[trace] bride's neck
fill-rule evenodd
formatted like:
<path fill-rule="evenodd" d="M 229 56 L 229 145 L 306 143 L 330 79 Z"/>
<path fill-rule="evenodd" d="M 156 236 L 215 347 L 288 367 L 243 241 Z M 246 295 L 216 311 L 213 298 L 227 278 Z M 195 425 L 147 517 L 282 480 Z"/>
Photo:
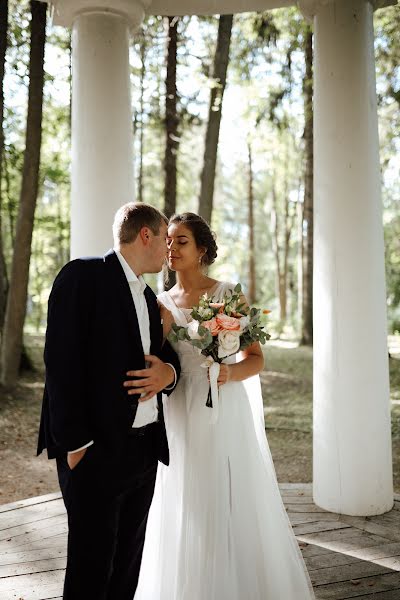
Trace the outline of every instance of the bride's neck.
<path fill-rule="evenodd" d="M 181 272 L 177 272 L 176 276 L 178 288 L 188 293 L 194 290 L 202 289 L 203 287 L 207 287 L 207 284 L 210 278 L 197 270 L 195 271 Z"/>

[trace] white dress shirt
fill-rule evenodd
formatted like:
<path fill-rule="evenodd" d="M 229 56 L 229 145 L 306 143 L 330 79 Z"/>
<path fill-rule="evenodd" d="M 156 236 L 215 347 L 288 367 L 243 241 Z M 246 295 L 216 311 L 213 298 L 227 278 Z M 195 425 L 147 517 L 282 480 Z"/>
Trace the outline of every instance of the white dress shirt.
<path fill-rule="evenodd" d="M 115 250 L 117 256 L 125 273 L 131 292 L 137 315 L 144 354 L 146 355 L 150 354 L 150 346 L 151 342 L 150 335 L 150 324 L 146 300 L 144 294 L 146 284 L 142 276 L 137 277 L 120 252 Z M 155 396 L 145 402 L 139 402 L 134 422 L 132 427 L 140 427 L 149 424 L 158 420 L 158 414 L 157 397 Z"/>
<path fill-rule="evenodd" d="M 150 347 L 151 343 L 150 332 L 150 324 L 147 303 L 144 294 L 146 284 L 142 276 L 137 277 L 127 262 L 119 251 L 114 249 L 117 256 L 123 269 L 129 285 L 136 311 L 144 354 L 146 355 L 150 354 Z M 139 402 L 132 428 L 142 427 L 158 420 L 158 412 L 157 395 L 144 402 Z M 93 440 L 85 445 L 75 450 L 69 451 L 71 453 L 77 452 L 94 444 Z M 174 381 L 172 385 L 165 389 L 172 389 L 176 382 L 176 371 L 172 364 L 167 363 L 174 370 Z"/>

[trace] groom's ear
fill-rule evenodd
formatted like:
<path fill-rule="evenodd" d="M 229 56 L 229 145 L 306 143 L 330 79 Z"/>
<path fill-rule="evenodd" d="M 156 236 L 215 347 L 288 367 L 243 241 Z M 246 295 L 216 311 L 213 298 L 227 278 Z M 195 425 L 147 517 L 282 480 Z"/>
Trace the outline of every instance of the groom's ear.
<path fill-rule="evenodd" d="M 139 235 L 142 241 L 143 245 L 148 245 L 148 244 L 150 240 L 150 229 L 147 227 L 142 227 L 139 233 Z"/>

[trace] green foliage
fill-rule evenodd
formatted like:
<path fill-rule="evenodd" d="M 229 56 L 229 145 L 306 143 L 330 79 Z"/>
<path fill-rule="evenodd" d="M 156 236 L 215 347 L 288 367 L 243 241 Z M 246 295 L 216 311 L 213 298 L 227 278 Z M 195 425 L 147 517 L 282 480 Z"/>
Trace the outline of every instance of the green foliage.
<path fill-rule="evenodd" d="M 257 304 L 273 310 L 269 323 L 277 322 L 276 259 L 273 249 L 274 221 L 273 192 L 277 200 L 277 217 L 282 223 L 288 206 L 292 232 L 289 251 L 288 334 L 299 332 L 298 309 L 298 261 L 302 231 L 297 215 L 301 213 L 303 190 L 303 135 L 304 123 L 302 97 L 304 70 L 303 42 L 307 23 L 296 8 L 235 15 L 232 35 L 231 54 L 222 118 L 212 226 L 217 235 L 218 258 L 209 275 L 228 281 L 242 281 L 245 294 L 249 287 L 248 170 L 247 144 L 251 142 L 253 155 L 254 225 L 256 256 Z M 40 186 L 33 241 L 27 326 L 41 329 L 45 324 L 47 296 L 55 275 L 69 256 L 70 133 L 70 33 L 49 25 L 45 68 L 46 72 Z M 400 114 L 399 107 L 400 7 L 389 7 L 375 13 L 377 76 L 382 169 L 389 325 L 395 329 L 400 322 L 400 203 L 399 164 Z M 210 85 L 216 85 L 211 76 L 218 24 L 217 17 L 186 17 L 179 20 L 178 79 L 178 105 L 181 121 L 178 167 L 178 211 L 197 210 Z M 132 98 L 134 113 L 135 172 L 138 178 L 140 155 L 143 163 L 143 200 L 160 208 L 163 204 L 162 160 L 164 155 L 165 55 L 165 31 L 163 18 L 148 16 L 131 44 Z M 5 84 L 5 143 L 1 214 L 6 261 L 9 268 L 19 198 L 23 158 L 27 96 L 27 70 L 29 55 L 29 0 L 10 0 L 10 21 Z M 285 232 L 281 226 L 278 244 L 283 245 Z"/>

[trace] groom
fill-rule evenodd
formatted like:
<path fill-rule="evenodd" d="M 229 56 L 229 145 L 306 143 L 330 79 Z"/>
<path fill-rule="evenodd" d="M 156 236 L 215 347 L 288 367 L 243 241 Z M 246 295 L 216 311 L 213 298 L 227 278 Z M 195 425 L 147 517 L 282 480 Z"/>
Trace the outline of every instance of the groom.
<path fill-rule="evenodd" d="M 166 254 L 167 218 L 156 209 L 142 203 L 129 203 L 118 210 L 113 224 L 114 248 L 103 257 L 73 260 L 62 269 L 55 280 L 49 300 L 45 351 L 46 379 L 38 446 L 38 455 L 47 447 L 49 458 L 56 458 L 59 481 L 68 515 L 68 556 L 63 600 L 132 600 L 137 586 L 148 513 L 153 495 L 158 459 L 168 465 L 169 457 L 161 397 L 161 392 L 169 393 L 174 389 L 180 370 L 178 359 L 168 342 L 162 345 L 162 327 L 156 297 L 142 278 L 142 273 L 155 273 L 161 270 Z M 126 375 L 133 370 L 133 381 Z"/>

